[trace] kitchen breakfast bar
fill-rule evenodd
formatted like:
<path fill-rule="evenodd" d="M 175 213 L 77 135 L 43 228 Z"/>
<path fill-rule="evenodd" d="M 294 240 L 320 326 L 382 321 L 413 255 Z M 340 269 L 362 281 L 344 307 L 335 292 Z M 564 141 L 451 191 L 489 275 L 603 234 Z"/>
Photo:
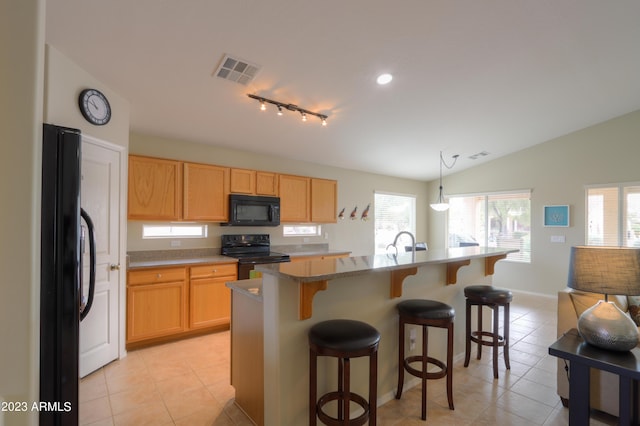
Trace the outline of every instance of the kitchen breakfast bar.
<path fill-rule="evenodd" d="M 232 384 L 236 389 L 236 403 L 259 425 L 303 425 L 308 422 L 309 362 L 308 330 L 316 323 L 330 319 L 352 319 L 365 322 L 376 328 L 381 335 L 378 353 L 378 406 L 392 399 L 397 385 L 398 351 L 398 317 L 395 304 L 403 300 L 416 298 L 436 300 L 451 305 L 456 310 L 454 354 L 464 353 L 464 314 L 465 310 L 464 287 L 471 284 L 490 284 L 496 263 L 515 250 L 478 247 L 463 247 L 451 249 L 422 251 L 389 255 L 359 256 L 260 266 L 256 268 L 263 275 L 261 280 L 247 280 L 227 283 L 232 290 L 232 316 L 231 335 L 232 357 Z M 333 358 L 321 357 L 318 361 L 318 394 L 335 389 L 337 367 Z M 366 396 L 368 383 L 368 360 L 356 358 L 352 360 L 351 382 L 353 391 Z M 435 329 L 429 333 L 430 355 L 444 360 L 446 331 Z M 421 333 L 417 333 L 415 348 L 410 348 L 407 340 L 407 355 L 418 355 Z M 415 379 L 406 383 L 410 387 L 419 380 Z"/>

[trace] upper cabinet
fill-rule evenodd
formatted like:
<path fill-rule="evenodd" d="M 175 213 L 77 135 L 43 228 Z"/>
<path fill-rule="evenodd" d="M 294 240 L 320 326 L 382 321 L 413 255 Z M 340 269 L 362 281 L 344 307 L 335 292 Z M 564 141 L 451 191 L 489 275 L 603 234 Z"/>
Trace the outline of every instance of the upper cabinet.
<path fill-rule="evenodd" d="M 229 184 L 230 168 L 203 164 L 189 163 L 184 163 L 184 212 L 183 219 L 188 220 L 223 222 L 228 220 L 228 206 Z"/>
<path fill-rule="evenodd" d="M 280 220 L 284 223 L 335 223 L 337 206 L 337 181 L 276 173 L 154 158 L 134 155 L 129 155 L 128 207 L 128 219 L 135 220 L 228 222 L 228 201 L 230 193 L 264 196 L 279 196 L 281 201 Z"/>
<path fill-rule="evenodd" d="M 176 161 L 130 155 L 129 160 L 128 183 L 128 217 L 133 220 L 140 219 L 163 220 L 179 220 L 182 215 L 182 162 Z"/>
<path fill-rule="evenodd" d="M 279 177 L 279 186 L 281 222 L 310 222 L 310 178 L 301 176 L 285 175 L 280 174 Z"/>
<path fill-rule="evenodd" d="M 333 180 L 311 178 L 311 222 L 320 223 L 337 223 L 337 181 Z"/>
<path fill-rule="evenodd" d="M 231 179 L 230 189 L 231 193 L 248 194 L 255 194 L 256 188 L 256 171 L 252 170 L 242 169 L 238 169 L 232 168 L 230 172 L 230 181 Z"/>
<path fill-rule="evenodd" d="M 278 177 L 276 173 L 257 171 L 256 174 L 256 195 L 271 196 L 278 196 Z"/>
<path fill-rule="evenodd" d="M 251 195 L 274 196 L 278 196 L 278 183 L 277 176 L 275 173 L 244 169 L 238 169 L 232 168 L 230 173 L 231 175 L 231 184 L 230 189 L 231 193 L 235 193 Z"/>

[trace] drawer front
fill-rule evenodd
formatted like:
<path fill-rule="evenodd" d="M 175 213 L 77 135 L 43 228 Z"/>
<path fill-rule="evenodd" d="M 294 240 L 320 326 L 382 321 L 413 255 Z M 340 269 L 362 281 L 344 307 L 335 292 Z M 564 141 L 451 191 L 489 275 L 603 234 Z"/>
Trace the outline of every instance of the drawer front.
<path fill-rule="evenodd" d="M 185 266 L 180 268 L 161 268 L 146 270 L 130 271 L 128 275 L 128 284 L 131 285 L 148 284 L 178 281 L 184 281 L 186 278 L 186 270 Z"/>
<path fill-rule="evenodd" d="M 191 278 L 206 278 L 215 277 L 232 276 L 236 276 L 237 272 L 237 263 L 231 263 L 229 264 L 211 264 L 199 266 L 191 266 Z"/>

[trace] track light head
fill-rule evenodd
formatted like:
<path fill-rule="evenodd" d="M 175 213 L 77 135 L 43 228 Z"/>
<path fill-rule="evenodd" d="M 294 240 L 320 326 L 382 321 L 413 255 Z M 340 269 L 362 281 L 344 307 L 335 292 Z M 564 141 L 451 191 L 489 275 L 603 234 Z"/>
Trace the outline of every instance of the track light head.
<path fill-rule="evenodd" d="M 273 100 L 250 94 L 247 94 L 247 96 L 260 102 L 260 110 L 265 111 L 267 103 L 274 105 L 278 108 L 277 114 L 281 116 L 283 113 L 283 108 L 284 108 L 290 111 L 299 112 L 302 117 L 302 121 L 307 122 L 307 115 L 312 115 L 318 117 L 321 121 L 322 126 L 326 126 L 328 116 L 301 108 L 293 104 L 289 104 Z"/>

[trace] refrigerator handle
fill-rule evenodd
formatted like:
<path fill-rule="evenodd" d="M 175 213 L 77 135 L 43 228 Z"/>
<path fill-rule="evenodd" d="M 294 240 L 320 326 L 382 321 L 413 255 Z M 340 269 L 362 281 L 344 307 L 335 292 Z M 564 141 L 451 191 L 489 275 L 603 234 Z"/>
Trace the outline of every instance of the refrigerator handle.
<path fill-rule="evenodd" d="M 81 322 L 89 312 L 93 302 L 95 286 L 96 251 L 95 244 L 94 225 L 89 215 L 81 208 L 81 216 L 86 223 L 89 236 L 89 255 L 90 259 L 89 272 L 89 293 L 86 304 L 81 298 L 80 317 Z M 84 285 L 81 282 L 81 287 Z"/>

